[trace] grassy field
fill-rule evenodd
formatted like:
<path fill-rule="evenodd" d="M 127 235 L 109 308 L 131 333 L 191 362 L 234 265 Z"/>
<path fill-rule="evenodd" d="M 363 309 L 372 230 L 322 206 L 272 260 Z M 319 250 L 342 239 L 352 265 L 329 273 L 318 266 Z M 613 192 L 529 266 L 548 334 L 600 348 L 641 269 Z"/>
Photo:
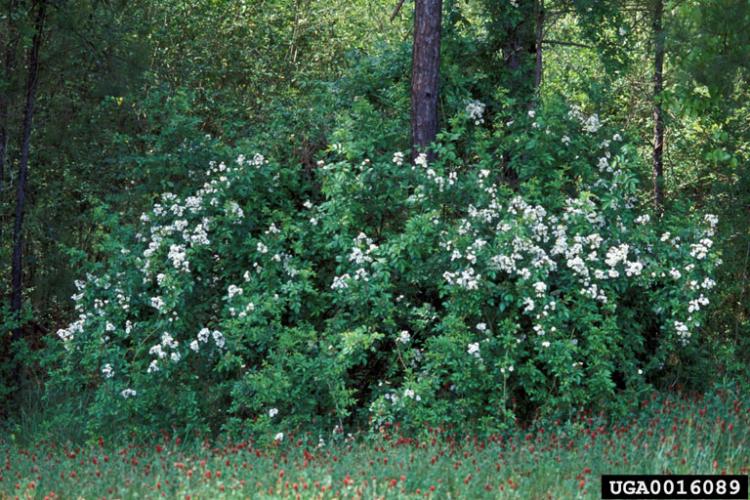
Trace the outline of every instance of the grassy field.
<path fill-rule="evenodd" d="M 0 498 L 182 498 L 189 499 L 246 498 L 562 498 L 599 498 L 601 473 L 747 474 L 750 466 L 749 437 L 750 401 L 720 392 L 703 399 L 656 397 L 642 404 L 640 413 L 621 423 L 606 423 L 603 418 L 584 415 L 569 425 L 531 431 L 519 430 L 507 436 L 453 438 L 436 429 L 415 440 L 389 432 L 375 438 L 321 444 L 317 436 L 290 436 L 270 447 L 257 447 L 251 442 L 228 443 L 220 445 L 190 444 L 168 439 L 155 439 L 152 444 L 115 447 L 101 439 L 84 447 L 45 441 L 26 446 L 17 445 L 18 436 L 4 436 L 0 442 Z"/>

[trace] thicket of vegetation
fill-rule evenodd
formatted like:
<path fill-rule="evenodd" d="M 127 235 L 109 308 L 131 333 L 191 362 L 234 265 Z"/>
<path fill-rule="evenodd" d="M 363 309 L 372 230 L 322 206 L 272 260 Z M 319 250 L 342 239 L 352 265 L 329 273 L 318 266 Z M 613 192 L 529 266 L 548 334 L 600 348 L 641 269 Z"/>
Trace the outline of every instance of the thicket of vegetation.
<path fill-rule="evenodd" d="M 520 422 L 568 420 L 585 408 L 623 415 L 654 390 L 708 391 L 717 385 L 748 387 L 748 263 L 750 255 L 750 95 L 748 81 L 750 6 L 745 0 L 691 1 L 496 0 L 230 1 L 116 1 L 2 0 L 0 19 L 4 68 L 0 96 L 0 295 L 0 405 L 9 423 L 38 412 L 40 432 L 119 436 L 167 431 L 192 436 L 222 432 L 271 440 L 289 433 L 422 428 L 425 423 L 488 433 L 507 431 Z"/>

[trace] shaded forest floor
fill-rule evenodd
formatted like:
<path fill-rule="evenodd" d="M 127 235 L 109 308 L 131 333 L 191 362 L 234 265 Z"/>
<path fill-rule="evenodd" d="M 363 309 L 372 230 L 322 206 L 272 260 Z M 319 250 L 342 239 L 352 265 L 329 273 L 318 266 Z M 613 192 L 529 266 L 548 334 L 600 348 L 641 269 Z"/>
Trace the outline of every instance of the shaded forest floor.
<path fill-rule="evenodd" d="M 504 436 L 476 437 L 456 437 L 437 430 L 427 430 L 417 439 L 386 431 L 376 437 L 324 440 L 312 435 L 288 436 L 265 447 L 249 441 L 210 445 L 160 438 L 147 445 L 112 446 L 102 437 L 82 447 L 46 441 L 30 441 L 9 433 L 0 442 L 0 498 L 217 498 L 600 498 L 600 474 L 612 473 L 633 474 L 747 474 L 750 466 L 750 399 L 720 392 L 701 398 L 655 396 L 641 405 L 641 411 L 615 425 L 595 416 L 582 415 L 577 421 L 552 428 L 515 431 Z"/>

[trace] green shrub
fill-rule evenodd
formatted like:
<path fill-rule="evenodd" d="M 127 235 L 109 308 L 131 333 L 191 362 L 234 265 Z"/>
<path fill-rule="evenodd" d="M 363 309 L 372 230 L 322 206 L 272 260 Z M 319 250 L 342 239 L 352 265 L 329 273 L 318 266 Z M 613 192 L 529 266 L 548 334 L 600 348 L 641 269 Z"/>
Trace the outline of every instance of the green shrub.
<path fill-rule="evenodd" d="M 718 258 L 712 240 L 716 218 L 673 214 L 660 220 L 637 208 L 637 159 L 624 139 L 578 108 L 532 112 L 515 123 L 483 128 L 481 107 L 476 103 L 454 117 L 435 148 L 437 159 L 429 164 L 423 155 L 412 163 L 400 152 L 366 159 L 367 138 L 333 145 L 315 172 L 321 191 L 307 201 L 295 168 L 275 164 L 258 155 L 210 165 L 204 185 L 191 196 L 163 195 L 136 227 L 119 224 L 114 215 L 105 216 L 111 235 L 102 248 L 110 256 L 76 286 L 77 320 L 57 334 L 62 340 L 49 348 L 53 367 L 49 393 L 85 394 L 83 423 L 90 432 L 227 429 L 269 435 L 303 429 L 324 430 L 399 422 L 408 427 L 428 422 L 489 430 L 504 428 L 515 419 L 536 416 L 564 418 L 582 406 L 617 409 L 685 363 L 687 353 L 702 342 L 700 325 Z M 517 189 L 505 180 L 510 170 L 523 181 Z"/>

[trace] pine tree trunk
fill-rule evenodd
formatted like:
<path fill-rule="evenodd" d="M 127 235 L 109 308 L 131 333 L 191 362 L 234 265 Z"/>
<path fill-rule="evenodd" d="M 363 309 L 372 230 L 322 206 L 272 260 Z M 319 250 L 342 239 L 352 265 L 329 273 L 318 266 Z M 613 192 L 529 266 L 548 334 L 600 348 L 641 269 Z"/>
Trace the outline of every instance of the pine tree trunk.
<path fill-rule="evenodd" d="M 5 167 L 7 154 L 8 134 L 9 105 L 10 101 L 11 76 L 15 68 L 15 60 L 18 37 L 13 22 L 13 14 L 17 7 L 18 0 L 11 0 L 7 14 L 7 38 L 0 41 L 0 45 L 4 45 L 5 49 L 4 60 L 4 88 L 0 89 L 0 193 L 2 193 L 5 187 Z"/>
<path fill-rule="evenodd" d="M 442 0 L 415 0 L 414 38 L 413 45 L 412 80 L 411 96 L 412 106 L 411 124 L 412 132 L 412 156 L 416 157 L 420 151 L 424 151 L 435 139 L 438 131 L 438 103 L 441 25 L 442 9 Z M 433 156 L 428 151 L 428 159 Z"/>
<path fill-rule="evenodd" d="M 26 87 L 26 96 L 22 129 L 21 154 L 19 165 L 15 219 L 13 236 L 11 310 L 18 318 L 22 307 L 22 298 L 23 224 L 25 209 L 31 131 L 38 80 L 39 56 L 43 33 L 47 4 L 47 0 L 38 0 L 36 3 L 37 9 L 35 24 L 35 31 L 28 57 L 28 73 Z M 18 340 L 21 335 L 21 328 L 15 328 L 13 332 L 13 341 Z"/>
<path fill-rule="evenodd" d="M 664 138 L 664 120 L 661 99 L 663 88 L 663 67 L 665 51 L 665 45 L 663 25 L 663 0 L 655 0 L 653 23 L 653 32 L 655 48 L 653 83 L 653 116 L 654 122 L 653 167 L 653 187 L 654 203 L 657 211 L 663 211 L 664 195 L 663 160 Z"/>
<path fill-rule="evenodd" d="M 544 0 L 538 0 L 536 3 L 536 27 L 535 31 L 536 51 L 536 55 L 534 79 L 534 88 L 536 95 L 539 92 L 542 80 L 543 72 L 543 50 L 542 46 L 544 21 L 545 17 L 544 4 Z"/>

